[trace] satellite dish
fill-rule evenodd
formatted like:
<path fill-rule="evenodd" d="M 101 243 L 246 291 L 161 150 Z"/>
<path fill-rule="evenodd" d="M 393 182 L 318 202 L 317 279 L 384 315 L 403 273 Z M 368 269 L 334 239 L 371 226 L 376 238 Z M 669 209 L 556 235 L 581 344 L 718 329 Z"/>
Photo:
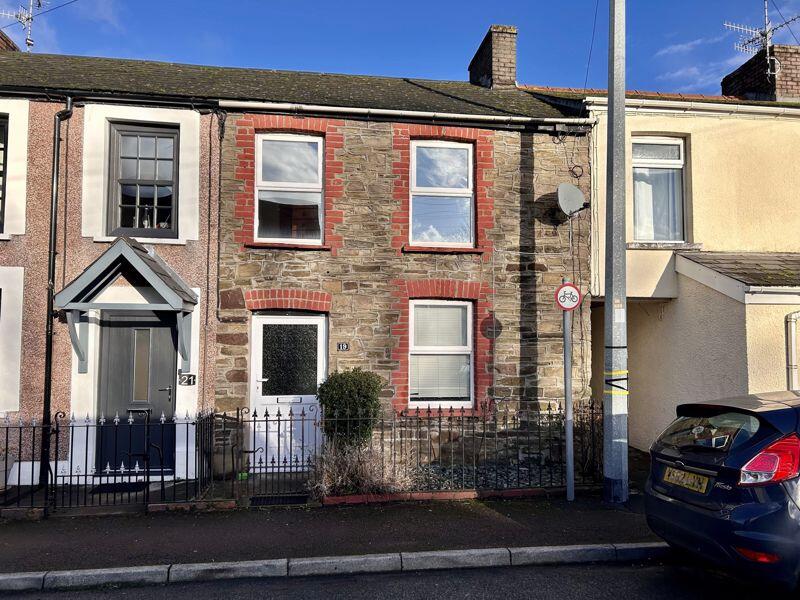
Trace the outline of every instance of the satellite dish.
<path fill-rule="evenodd" d="M 558 203 L 559 207 L 567 216 L 571 216 L 587 206 L 583 192 L 577 187 L 570 183 L 560 183 L 557 190 L 558 196 Z"/>

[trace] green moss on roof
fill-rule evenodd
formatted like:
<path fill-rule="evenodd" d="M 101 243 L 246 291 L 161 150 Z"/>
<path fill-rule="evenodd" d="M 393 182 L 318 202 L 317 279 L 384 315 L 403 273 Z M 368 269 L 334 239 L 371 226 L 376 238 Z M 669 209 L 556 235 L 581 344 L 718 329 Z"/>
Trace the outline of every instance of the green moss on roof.
<path fill-rule="evenodd" d="M 574 116 L 574 111 L 567 107 L 559 107 L 522 90 L 490 90 L 466 82 L 237 68 L 194 65 L 150 61 L 10 52 L 0 54 L 0 89 L 29 90 L 55 90 L 89 94 L 144 96 L 176 98 L 243 100 L 471 114 L 544 118 Z"/>

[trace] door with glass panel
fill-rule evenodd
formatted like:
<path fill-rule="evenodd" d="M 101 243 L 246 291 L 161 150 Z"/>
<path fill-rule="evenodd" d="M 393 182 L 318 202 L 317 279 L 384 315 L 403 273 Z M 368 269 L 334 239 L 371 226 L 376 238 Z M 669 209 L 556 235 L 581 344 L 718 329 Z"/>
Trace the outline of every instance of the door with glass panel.
<path fill-rule="evenodd" d="M 255 415 L 250 436 L 251 468 L 262 473 L 283 470 L 305 470 L 322 440 L 318 426 L 319 412 L 317 389 L 327 375 L 326 317 L 322 315 L 267 316 L 253 316 L 251 343 L 252 352 L 251 387 L 251 414 Z"/>
<path fill-rule="evenodd" d="M 95 473 L 99 475 L 144 472 L 146 466 L 151 472 L 172 471 L 175 463 L 174 397 L 177 369 L 177 331 L 174 313 L 141 311 L 129 312 L 103 311 L 101 315 L 99 393 L 98 411 L 100 423 L 96 430 L 96 456 Z"/>

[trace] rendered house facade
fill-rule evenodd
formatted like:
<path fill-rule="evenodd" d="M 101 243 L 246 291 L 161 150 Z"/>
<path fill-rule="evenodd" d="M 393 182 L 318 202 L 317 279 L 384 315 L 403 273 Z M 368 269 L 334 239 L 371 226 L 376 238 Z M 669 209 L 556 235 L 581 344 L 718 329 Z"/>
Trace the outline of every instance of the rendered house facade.
<path fill-rule="evenodd" d="M 797 46 L 775 46 L 782 68 L 776 79 L 765 77 L 766 62 L 761 52 L 722 80 L 723 97 L 631 92 L 627 100 L 627 251 L 630 439 L 633 446 L 645 450 L 674 417 L 677 404 L 754 393 L 798 388 L 797 365 L 796 311 L 800 310 L 800 243 L 796 234 L 800 221 L 796 192 L 800 183 L 796 170 L 786 168 L 786 159 L 800 149 L 800 107 L 797 103 Z M 597 119 L 591 152 L 593 168 L 592 260 L 593 397 L 599 401 L 603 391 L 602 360 L 605 226 L 605 171 L 607 100 L 602 90 L 544 90 L 540 92 L 559 97 Z"/>

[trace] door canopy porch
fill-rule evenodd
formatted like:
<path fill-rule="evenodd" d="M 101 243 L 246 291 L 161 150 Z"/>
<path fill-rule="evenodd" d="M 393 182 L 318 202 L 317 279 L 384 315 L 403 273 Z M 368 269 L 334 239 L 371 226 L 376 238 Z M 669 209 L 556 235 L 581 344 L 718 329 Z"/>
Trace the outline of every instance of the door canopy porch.
<path fill-rule="evenodd" d="M 79 362 L 79 373 L 86 373 L 88 368 L 87 354 L 88 332 L 88 320 L 85 313 L 90 310 L 140 311 L 167 311 L 176 313 L 179 354 L 181 358 L 181 371 L 188 372 L 190 367 L 191 314 L 199 298 L 176 273 L 154 252 L 131 238 L 118 238 L 107 250 L 55 296 L 55 308 L 65 311 L 72 345 Z M 132 283 L 134 288 L 140 292 L 141 302 L 115 302 L 102 293 L 114 285 L 120 278 Z"/>

